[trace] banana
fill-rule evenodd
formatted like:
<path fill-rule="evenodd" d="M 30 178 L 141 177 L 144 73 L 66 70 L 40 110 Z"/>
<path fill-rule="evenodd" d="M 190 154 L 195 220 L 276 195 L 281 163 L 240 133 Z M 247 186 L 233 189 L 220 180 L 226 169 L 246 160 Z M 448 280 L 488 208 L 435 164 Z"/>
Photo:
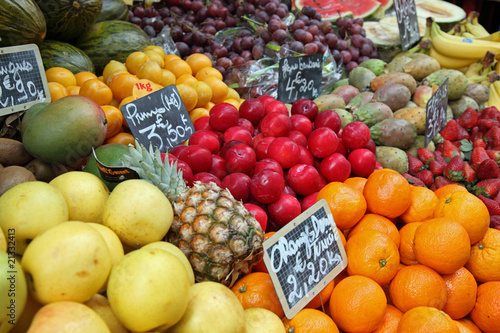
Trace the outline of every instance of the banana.
<path fill-rule="evenodd" d="M 492 33 L 485 37 L 476 37 L 475 39 L 479 40 L 488 41 L 500 42 L 500 31 L 499 31 Z"/>
<path fill-rule="evenodd" d="M 480 38 L 489 36 L 490 35 L 482 26 L 473 24 L 468 21 L 466 21 L 465 26 L 466 30 L 471 33 L 471 34 L 477 38 L 478 37 Z"/>
<path fill-rule="evenodd" d="M 495 54 L 500 54 L 500 43 L 498 42 L 480 40 L 461 37 L 448 34 L 442 31 L 437 24 L 438 23 L 432 22 L 432 47 L 441 54 L 450 57 L 455 57 L 458 55 L 462 58 L 474 59 L 477 60 L 483 58 L 487 51 L 491 51 Z"/>
<path fill-rule="evenodd" d="M 489 98 L 487 104 L 487 106 L 491 107 L 494 106 L 498 108 L 500 108 L 500 96 L 498 92 L 498 89 L 500 89 L 500 81 L 494 81 L 489 87 Z"/>
<path fill-rule="evenodd" d="M 478 59 L 467 59 L 454 57 L 450 57 L 442 54 L 439 52 L 432 46 L 429 51 L 429 55 L 436 59 L 440 64 L 442 68 L 453 69 L 457 69 L 457 70 L 470 65 L 478 61 L 476 60 Z"/>
<path fill-rule="evenodd" d="M 485 36 L 490 35 L 490 33 L 479 23 L 478 19 L 479 17 L 479 13 L 475 11 L 471 11 L 469 14 L 469 17 L 471 17 L 470 21 L 471 23 L 479 33 L 484 35 Z"/>

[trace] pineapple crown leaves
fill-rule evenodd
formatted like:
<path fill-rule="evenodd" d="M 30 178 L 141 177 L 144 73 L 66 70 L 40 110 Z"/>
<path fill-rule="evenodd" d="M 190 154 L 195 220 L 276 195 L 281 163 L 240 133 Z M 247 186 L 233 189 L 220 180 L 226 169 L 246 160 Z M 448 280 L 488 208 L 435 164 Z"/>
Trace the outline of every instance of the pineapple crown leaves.
<path fill-rule="evenodd" d="M 123 165 L 137 172 L 140 178 L 156 186 L 166 195 L 171 203 L 177 196 L 177 195 L 186 188 L 186 183 L 182 176 L 183 176 L 182 169 L 177 170 L 177 161 L 170 162 L 167 156 L 162 162 L 160 151 L 156 147 L 154 150 L 150 143 L 149 150 L 147 149 L 136 140 L 135 143 L 135 148 L 133 145 L 129 145 L 129 154 L 124 154 L 122 161 Z"/>

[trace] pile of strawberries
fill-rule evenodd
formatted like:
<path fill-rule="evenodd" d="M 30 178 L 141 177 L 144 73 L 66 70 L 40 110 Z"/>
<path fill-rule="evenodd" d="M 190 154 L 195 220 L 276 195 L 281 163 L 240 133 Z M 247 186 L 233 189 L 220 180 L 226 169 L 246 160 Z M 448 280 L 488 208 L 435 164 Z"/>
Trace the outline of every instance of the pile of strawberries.
<path fill-rule="evenodd" d="M 490 213 L 490 226 L 500 230 L 500 111 L 495 107 L 488 107 L 478 111 L 470 107 L 457 119 L 450 120 L 440 132 L 440 141 L 433 152 L 425 148 L 418 148 L 416 157 L 408 153 L 409 165 L 408 173 L 404 175 L 412 185 L 424 186 L 433 190 L 448 184 L 459 184 L 464 186 L 484 202 Z"/>

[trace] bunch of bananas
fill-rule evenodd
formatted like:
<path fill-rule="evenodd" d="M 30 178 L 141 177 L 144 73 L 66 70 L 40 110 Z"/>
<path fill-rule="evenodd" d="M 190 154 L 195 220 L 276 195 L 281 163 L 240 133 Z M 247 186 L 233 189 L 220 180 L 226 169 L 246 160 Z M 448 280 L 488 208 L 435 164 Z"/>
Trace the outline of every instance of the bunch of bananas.
<path fill-rule="evenodd" d="M 487 51 L 485 56 L 481 59 L 469 65 L 459 69 L 458 70 L 462 71 L 466 75 L 469 84 L 474 83 L 479 83 L 485 86 L 489 87 L 494 82 L 500 80 L 500 75 L 496 70 L 497 62 L 495 59 L 495 54 L 489 51 Z"/>
<path fill-rule="evenodd" d="M 459 23 L 452 33 L 443 31 L 436 22 L 430 23 L 430 32 L 432 45 L 428 53 L 438 60 L 443 68 L 456 69 L 464 70 L 463 68 L 475 63 L 481 63 L 481 60 L 486 56 L 487 52 L 493 53 L 495 58 L 500 56 L 500 41 L 496 40 L 496 36 L 500 37 L 500 33 L 490 34 L 477 22 L 477 15 L 473 16 L 469 15 L 462 24 Z M 464 27 L 462 32 L 462 26 Z"/>
<path fill-rule="evenodd" d="M 490 107 L 494 106 L 500 109 L 500 81 L 496 80 L 498 81 L 493 82 L 489 87 L 489 98 L 487 102 L 486 101 L 485 106 Z"/>

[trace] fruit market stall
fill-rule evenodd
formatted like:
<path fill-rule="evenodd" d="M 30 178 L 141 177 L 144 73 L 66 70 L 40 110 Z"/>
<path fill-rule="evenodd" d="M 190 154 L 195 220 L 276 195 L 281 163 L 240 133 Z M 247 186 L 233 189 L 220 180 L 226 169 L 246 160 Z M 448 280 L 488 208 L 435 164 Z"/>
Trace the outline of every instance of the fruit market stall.
<path fill-rule="evenodd" d="M 499 71 L 500 37 L 480 23 L 482 13 L 439 0 L 345 2 L 341 1 L 215 0 L 124 1 L 120 0 L 0 0 L 0 257 L 0 332 L 81 332 L 497 332 L 500 321 L 500 78 Z"/>

